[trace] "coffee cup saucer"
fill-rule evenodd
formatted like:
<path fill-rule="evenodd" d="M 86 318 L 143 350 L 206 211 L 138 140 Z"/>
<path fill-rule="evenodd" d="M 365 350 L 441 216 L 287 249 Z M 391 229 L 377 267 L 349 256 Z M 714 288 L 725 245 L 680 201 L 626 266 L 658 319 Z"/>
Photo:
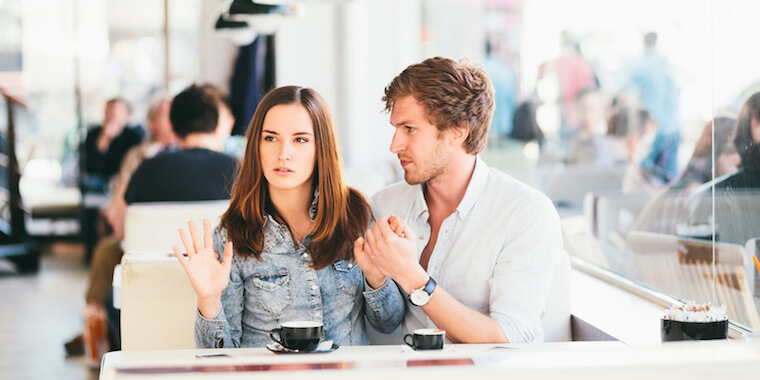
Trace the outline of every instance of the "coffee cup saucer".
<path fill-rule="evenodd" d="M 327 340 L 320 343 L 314 350 L 310 351 L 302 351 L 295 349 L 286 348 L 279 343 L 273 342 L 266 345 L 267 349 L 277 354 L 299 354 L 322 353 L 326 353 L 334 351 L 340 347 L 331 340 Z"/>

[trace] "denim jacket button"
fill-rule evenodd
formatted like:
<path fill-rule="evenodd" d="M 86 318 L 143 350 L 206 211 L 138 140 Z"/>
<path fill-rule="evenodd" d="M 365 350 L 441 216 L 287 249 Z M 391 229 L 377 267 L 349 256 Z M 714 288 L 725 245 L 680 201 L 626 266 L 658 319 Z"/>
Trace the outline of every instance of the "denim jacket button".
<path fill-rule="evenodd" d="M 353 264 L 348 264 L 347 266 L 349 269 L 353 267 Z"/>
<path fill-rule="evenodd" d="M 302 257 L 304 258 L 308 258 L 308 253 L 303 253 Z"/>
<path fill-rule="evenodd" d="M 311 288 L 312 290 L 316 290 L 317 289 L 317 285 L 312 285 Z"/>

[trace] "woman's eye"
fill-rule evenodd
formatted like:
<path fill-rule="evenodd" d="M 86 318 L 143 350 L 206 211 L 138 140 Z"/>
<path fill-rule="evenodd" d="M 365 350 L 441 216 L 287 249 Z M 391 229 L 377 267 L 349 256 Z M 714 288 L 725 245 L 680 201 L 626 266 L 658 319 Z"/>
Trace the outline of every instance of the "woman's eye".
<path fill-rule="evenodd" d="M 304 143 L 308 142 L 307 138 L 299 137 L 295 139 L 295 141 L 300 143 Z"/>
<path fill-rule="evenodd" d="M 407 128 L 406 126 L 407 132 L 412 132 L 416 129 L 415 128 L 407 126 Z"/>
<path fill-rule="evenodd" d="M 265 136 L 264 139 L 264 141 L 275 141 L 275 138 L 272 136 Z"/>

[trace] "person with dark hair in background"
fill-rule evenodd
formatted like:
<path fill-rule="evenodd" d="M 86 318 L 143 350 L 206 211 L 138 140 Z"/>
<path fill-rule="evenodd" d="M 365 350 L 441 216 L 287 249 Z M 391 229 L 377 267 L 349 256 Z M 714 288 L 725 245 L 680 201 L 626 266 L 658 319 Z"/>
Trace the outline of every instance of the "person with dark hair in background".
<path fill-rule="evenodd" d="M 97 240 L 97 222 L 102 201 L 108 193 L 108 187 L 111 180 L 118 171 L 124 157 L 128 150 L 142 141 L 142 135 L 137 128 L 128 127 L 129 107 L 126 101 L 121 98 L 114 98 L 107 101 L 105 107 L 103 124 L 88 130 L 85 140 L 80 146 L 80 189 L 82 193 L 82 205 L 80 219 L 81 234 L 86 246 L 86 252 L 85 261 L 89 263 Z"/>
<path fill-rule="evenodd" d="M 169 150 L 142 161 L 132 175 L 123 193 L 124 201 L 127 205 L 134 203 L 148 202 L 195 201 L 229 199 L 231 185 L 235 178 L 237 169 L 237 161 L 232 157 L 221 153 L 223 141 L 216 132 L 219 121 L 218 101 L 201 86 L 192 85 L 174 97 L 169 108 L 169 117 L 173 134 L 179 138 L 178 150 Z M 110 235 L 99 244 L 93 264 L 98 264 L 91 269 L 86 299 L 89 304 L 103 305 L 108 318 L 110 347 L 118 350 L 120 343 L 118 313 L 110 301 L 110 286 L 114 267 L 119 261 L 123 253 L 120 246 L 120 239 Z"/>
<path fill-rule="evenodd" d="M 192 85 L 174 97 L 169 114 L 173 129 L 179 138 L 179 150 L 162 154 L 142 162 L 133 175 L 126 190 L 124 197 L 126 203 L 172 201 L 176 202 L 205 200 L 228 199 L 230 189 L 236 173 L 236 159 L 222 153 L 223 141 L 216 132 L 219 122 L 219 109 L 216 99 L 202 86 Z"/>
<path fill-rule="evenodd" d="M 123 158 L 127 151 L 142 140 L 142 135 L 133 128 L 128 128 L 129 108 L 125 100 L 121 98 L 114 98 L 107 101 L 105 108 L 103 125 L 89 129 L 83 147 L 83 185 L 86 190 L 106 192 L 106 187 L 113 176 L 118 172 Z"/>
<path fill-rule="evenodd" d="M 514 113 L 513 122 L 513 128 L 509 135 L 512 138 L 526 143 L 536 141 L 540 146 L 544 144 L 545 138 L 543 132 L 538 124 L 536 112 L 538 107 L 537 103 L 533 101 L 525 101 L 518 106 Z"/>
<path fill-rule="evenodd" d="M 324 337 L 339 345 L 368 344 L 364 320 L 380 332 L 391 332 L 400 324 L 404 313 L 404 301 L 395 282 L 391 281 L 360 256 L 352 254 L 352 243 L 372 221 L 373 215 L 366 199 L 356 190 L 345 185 L 341 177 L 338 149 L 331 112 L 324 98 L 314 90 L 295 86 L 275 88 L 262 98 L 249 125 L 246 151 L 233 191 L 230 206 L 213 232 L 208 220 L 204 220 L 204 240 L 200 237 L 193 223 L 189 222 L 190 237 L 181 229 L 180 235 L 188 256 L 184 257 L 177 247 L 173 247 L 175 255 L 184 268 L 198 297 L 195 331 L 196 346 L 205 348 L 262 347 L 271 342 L 269 331 L 288 321 L 309 321 L 324 324 Z"/>
<path fill-rule="evenodd" d="M 741 168 L 735 172 L 715 179 L 697 188 L 688 200 L 688 216 L 685 226 L 706 225 L 715 229 L 716 240 L 745 245 L 748 239 L 758 237 L 758 225 L 760 225 L 760 204 L 751 200 L 757 199 L 760 191 L 760 92 L 756 92 L 745 101 L 737 117 L 736 130 L 733 142 L 737 152 L 741 159 Z"/>
<path fill-rule="evenodd" d="M 405 181 L 386 188 L 373 197 L 379 219 L 365 235 L 354 242 L 354 255 L 369 258 L 379 271 L 392 279 L 408 294 L 408 309 L 403 326 L 406 333 L 419 328 L 441 328 L 451 342 L 468 343 L 541 341 L 544 335 L 540 322 L 548 295 L 555 267 L 559 265 L 564 251 L 558 214 L 551 201 L 543 194 L 503 173 L 488 167 L 478 155 L 486 145 L 494 107 L 494 90 L 485 72 L 469 62 L 436 57 L 408 67 L 386 86 L 384 100 L 395 132 L 390 149 L 398 158 L 405 172 Z M 402 220 L 394 224 L 393 214 Z"/>
<path fill-rule="evenodd" d="M 674 182 L 670 184 L 664 192 L 653 199 L 649 201 L 630 230 L 669 234 L 676 234 L 676 226 L 685 222 L 686 214 L 686 205 L 689 195 L 697 188 L 713 179 L 712 169 L 714 165 L 716 178 L 738 171 L 741 160 L 733 143 L 736 127 L 736 119 L 728 117 L 718 117 L 704 126 L 691 157 L 685 169 Z M 713 151 L 717 160 L 712 162 Z M 713 134 L 715 142 L 713 146 Z"/>

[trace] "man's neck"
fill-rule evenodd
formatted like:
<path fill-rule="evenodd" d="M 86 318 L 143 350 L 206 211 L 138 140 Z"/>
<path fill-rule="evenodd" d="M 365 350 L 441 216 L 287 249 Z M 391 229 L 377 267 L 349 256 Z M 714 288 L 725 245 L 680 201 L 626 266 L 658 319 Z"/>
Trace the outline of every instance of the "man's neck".
<path fill-rule="evenodd" d="M 458 157 L 453 157 L 447 170 L 440 176 L 425 183 L 424 192 L 426 202 L 429 208 L 435 208 L 452 212 L 456 209 L 466 193 L 467 188 L 475 168 L 476 156 L 464 153 L 457 153 Z"/>
<path fill-rule="evenodd" d="M 188 135 L 181 139 L 179 145 L 181 149 L 186 149 L 201 148 L 220 152 L 223 148 L 223 144 L 221 140 L 217 136 L 213 134 L 203 133 L 194 133 Z"/>

